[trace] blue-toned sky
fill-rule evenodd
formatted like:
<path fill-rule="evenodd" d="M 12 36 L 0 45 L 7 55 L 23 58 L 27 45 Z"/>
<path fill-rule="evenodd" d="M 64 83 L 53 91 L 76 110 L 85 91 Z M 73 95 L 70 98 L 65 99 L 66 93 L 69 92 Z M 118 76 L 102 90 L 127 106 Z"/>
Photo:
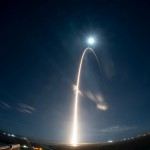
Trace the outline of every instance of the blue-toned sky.
<path fill-rule="evenodd" d="M 69 142 L 71 137 L 73 116 L 74 92 L 78 67 L 81 55 L 84 49 L 87 45 L 86 40 L 88 36 L 93 35 L 96 37 L 96 43 L 94 49 L 100 61 L 102 68 L 101 72 L 91 52 L 87 53 L 84 60 L 81 79 L 79 109 L 79 138 L 81 142 L 97 142 L 110 140 L 118 140 L 150 131 L 150 43 L 150 10 L 148 1 L 128 0 L 95 0 L 77 1 L 75 0 L 54 2 L 46 0 L 29 1 L 5 2 L 0 2 L 0 101 L 0 129 L 19 135 L 56 142 Z"/>

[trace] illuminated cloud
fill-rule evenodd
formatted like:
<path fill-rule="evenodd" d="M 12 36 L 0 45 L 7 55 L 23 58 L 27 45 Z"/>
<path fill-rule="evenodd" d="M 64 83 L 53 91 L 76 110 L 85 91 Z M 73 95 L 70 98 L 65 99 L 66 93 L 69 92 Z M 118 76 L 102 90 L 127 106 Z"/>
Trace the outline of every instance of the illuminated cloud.
<path fill-rule="evenodd" d="M 103 110 L 104 111 L 108 109 L 108 106 L 107 105 L 97 104 L 97 109 Z"/>
<path fill-rule="evenodd" d="M 105 101 L 103 96 L 101 94 L 97 94 L 95 95 L 90 91 L 86 91 L 88 92 L 84 92 L 84 96 L 88 97 L 89 99 L 96 103 L 96 108 L 100 110 L 105 111 L 108 109 L 108 106 Z"/>
<path fill-rule="evenodd" d="M 19 104 L 20 108 L 17 110 L 24 113 L 28 113 L 31 114 L 37 110 L 31 106 L 24 104 Z"/>
<path fill-rule="evenodd" d="M 136 129 L 138 128 L 134 126 L 114 126 L 112 127 L 111 127 L 100 130 L 100 133 L 107 134 L 116 133 L 120 132 L 124 132 Z"/>
<path fill-rule="evenodd" d="M 77 90 L 77 85 L 73 84 L 72 87 L 73 92 L 75 93 Z M 79 94 L 83 95 L 82 94 L 82 93 L 79 89 Z"/>
<path fill-rule="evenodd" d="M 105 101 L 103 96 L 101 94 L 97 94 L 95 95 L 90 91 L 82 91 L 82 93 L 79 89 L 79 94 L 87 97 L 87 98 L 91 100 L 95 103 L 96 103 L 96 108 L 100 110 L 105 111 L 108 109 L 108 106 Z M 77 86 L 74 84 L 72 87 L 72 88 L 74 92 L 74 94 L 77 90 Z"/>
<path fill-rule="evenodd" d="M 106 76 L 110 79 L 115 76 L 116 72 L 115 73 L 115 68 L 114 63 L 110 56 L 108 54 L 106 55 L 105 55 L 102 57 L 101 58 L 103 69 Z"/>
<path fill-rule="evenodd" d="M 11 109 L 12 107 L 7 103 L 3 101 L 0 101 L 0 107 L 4 109 Z"/>

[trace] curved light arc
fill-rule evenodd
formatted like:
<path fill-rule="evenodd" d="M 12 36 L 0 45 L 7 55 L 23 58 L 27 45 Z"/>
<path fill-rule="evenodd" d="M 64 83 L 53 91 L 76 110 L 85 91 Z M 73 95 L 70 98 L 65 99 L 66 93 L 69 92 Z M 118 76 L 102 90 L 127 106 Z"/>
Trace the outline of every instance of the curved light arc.
<path fill-rule="evenodd" d="M 77 146 L 78 142 L 78 102 L 79 94 L 80 78 L 81 72 L 83 60 L 85 55 L 88 50 L 92 51 L 92 52 L 94 55 L 100 68 L 101 68 L 100 65 L 100 64 L 96 55 L 93 49 L 88 47 L 89 48 L 85 48 L 83 52 L 81 57 L 78 71 L 77 78 L 76 86 L 77 86 L 75 95 L 75 99 L 74 112 L 73 128 L 72 138 L 71 143 L 73 146 Z"/>

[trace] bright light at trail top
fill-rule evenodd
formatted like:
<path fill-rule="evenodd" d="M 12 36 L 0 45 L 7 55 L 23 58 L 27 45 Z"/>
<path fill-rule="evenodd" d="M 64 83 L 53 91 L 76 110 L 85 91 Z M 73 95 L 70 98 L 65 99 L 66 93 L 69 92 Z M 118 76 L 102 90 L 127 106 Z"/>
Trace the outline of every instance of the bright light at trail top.
<path fill-rule="evenodd" d="M 95 41 L 93 37 L 89 37 L 87 41 L 88 43 L 88 44 L 92 45 L 96 42 Z"/>

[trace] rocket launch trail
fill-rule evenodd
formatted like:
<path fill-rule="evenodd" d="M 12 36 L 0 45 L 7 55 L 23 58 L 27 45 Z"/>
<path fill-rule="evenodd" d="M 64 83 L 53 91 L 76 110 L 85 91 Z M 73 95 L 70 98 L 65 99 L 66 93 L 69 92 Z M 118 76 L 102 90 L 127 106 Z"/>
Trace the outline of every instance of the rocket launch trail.
<path fill-rule="evenodd" d="M 77 76 L 77 80 L 76 85 L 77 87 L 75 95 L 75 99 L 74 110 L 73 130 L 72 134 L 71 145 L 76 146 L 78 145 L 78 108 L 79 94 L 80 78 L 82 67 L 83 60 L 85 55 L 88 50 L 92 52 L 93 53 L 100 68 L 101 68 L 100 65 L 100 64 L 96 55 L 96 54 L 93 49 L 88 47 L 89 48 L 84 49 L 84 50 L 81 57 L 79 67 Z"/>

